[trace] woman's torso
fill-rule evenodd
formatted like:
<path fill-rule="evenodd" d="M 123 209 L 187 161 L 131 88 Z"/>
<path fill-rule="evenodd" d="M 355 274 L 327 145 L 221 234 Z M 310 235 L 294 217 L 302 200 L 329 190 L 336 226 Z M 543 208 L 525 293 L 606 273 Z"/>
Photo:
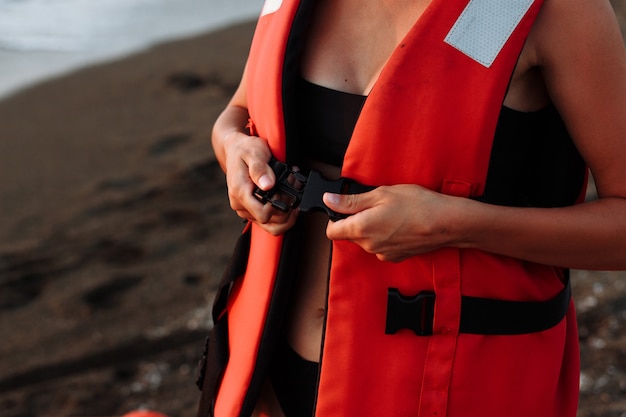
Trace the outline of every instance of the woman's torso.
<path fill-rule="evenodd" d="M 320 0 L 316 5 L 301 61 L 300 76 L 315 85 L 342 93 L 366 96 L 371 90 L 390 56 L 433 0 L 401 0 L 389 2 L 363 2 L 359 0 L 344 0 L 340 1 Z M 307 360 L 318 361 L 319 357 L 325 313 L 328 272 L 331 244 L 325 236 L 325 230 L 328 219 L 324 214 L 314 213 L 304 219 L 307 247 L 305 251 L 307 257 L 300 262 L 298 281 L 294 295 L 287 333 L 289 342 L 298 353 Z M 521 111 L 534 111 L 545 107 L 550 102 L 535 60 L 534 45 L 530 38 L 523 50 L 512 78 L 504 104 L 509 108 Z M 328 178 L 339 178 L 341 167 L 317 160 L 306 160 L 304 164 L 319 171 Z"/>

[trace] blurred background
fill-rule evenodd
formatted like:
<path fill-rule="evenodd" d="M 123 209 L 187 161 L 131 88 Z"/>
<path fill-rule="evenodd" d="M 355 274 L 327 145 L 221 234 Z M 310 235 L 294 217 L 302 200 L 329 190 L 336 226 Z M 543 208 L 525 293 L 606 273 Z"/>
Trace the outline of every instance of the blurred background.
<path fill-rule="evenodd" d="M 96 2 L 90 0 L 0 0 L 0 97 L 37 81 L 97 62 L 109 61 L 114 58 L 129 54 L 161 42 L 188 37 L 226 26 L 232 23 L 256 17 L 262 4 L 262 0 L 104 0 Z"/>
<path fill-rule="evenodd" d="M 0 0 L 0 417 L 55 416 L 114 416 L 136 408 L 151 408 L 175 417 L 194 416 L 199 393 L 195 386 L 196 368 L 211 321 L 209 305 L 242 223 L 229 209 L 223 177 L 208 140 L 212 124 L 238 83 L 262 0 Z M 573 271 L 574 291 L 578 307 L 583 363 L 580 416 L 626 417 L 626 273 Z M 612 1 L 625 34 L 626 1 Z"/>

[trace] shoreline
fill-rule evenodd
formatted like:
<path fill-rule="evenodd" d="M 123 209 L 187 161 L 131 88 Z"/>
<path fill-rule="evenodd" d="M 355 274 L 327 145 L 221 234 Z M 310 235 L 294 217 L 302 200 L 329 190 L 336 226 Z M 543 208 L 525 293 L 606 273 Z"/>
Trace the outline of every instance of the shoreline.
<path fill-rule="evenodd" d="M 254 19 L 261 10 L 257 0 L 234 0 L 215 3 L 188 0 L 175 5 L 164 2 L 161 6 L 161 14 L 152 14 L 150 10 L 146 10 L 146 16 L 140 24 L 148 25 L 145 30 L 137 31 L 133 25 L 131 30 L 128 24 L 121 26 L 125 31 L 121 33 L 103 33 L 101 37 L 90 41 L 95 44 L 89 49 L 49 50 L 45 49 L 17 50 L 0 48 L 0 62 L 4 62 L 0 70 L 0 100 L 13 95 L 36 84 L 65 76 L 83 68 L 115 61 L 143 52 L 164 43 L 170 43 L 205 35 Z M 164 27 L 165 16 L 169 24 Z"/>

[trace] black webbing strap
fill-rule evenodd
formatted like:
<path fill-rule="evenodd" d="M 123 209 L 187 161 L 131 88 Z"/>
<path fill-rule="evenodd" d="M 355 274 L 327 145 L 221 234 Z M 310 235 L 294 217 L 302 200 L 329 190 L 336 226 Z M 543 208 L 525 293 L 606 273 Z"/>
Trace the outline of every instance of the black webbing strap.
<path fill-rule="evenodd" d="M 531 302 L 509 301 L 471 297 L 462 297 L 461 311 L 460 332 L 474 334 L 487 334 L 510 335 L 532 333 L 547 330 L 558 324 L 565 316 L 569 308 L 571 297 L 571 285 L 569 279 L 563 290 L 557 295 L 551 299 L 543 302 Z"/>
<path fill-rule="evenodd" d="M 491 335 L 511 335 L 532 333 L 547 330 L 559 323 L 565 316 L 569 308 L 571 297 L 571 286 L 568 278 L 564 288 L 559 294 L 549 300 L 540 302 L 511 301 L 463 296 L 461 302 L 460 333 Z M 388 295 L 386 330 L 386 334 L 394 334 L 401 329 L 409 329 L 421 336 L 431 335 L 433 331 L 433 324 L 436 294 L 432 292 L 423 292 L 411 297 L 403 296 L 396 288 L 389 288 Z"/>

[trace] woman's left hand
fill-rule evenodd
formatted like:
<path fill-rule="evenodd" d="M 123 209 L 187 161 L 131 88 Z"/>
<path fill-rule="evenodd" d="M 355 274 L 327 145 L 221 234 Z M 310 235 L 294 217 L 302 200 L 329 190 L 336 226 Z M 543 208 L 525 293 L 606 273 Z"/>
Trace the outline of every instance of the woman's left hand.
<path fill-rule="evenodd" d="M 330 222 L 327 228 L 327 237 L 332 240 L 349 240 L 359 245 L 366 251 L 374 254 L 382 261 L 399 262 L 416 255 L 432 251 L 445 246 L 452 246 L 460 241 L 461 237 L 458 233 L 460 206 L 466 199 L 440 194 L 416 185 L 396 185 L 392 186 L 382 186 L 363 194 L 344 195 L 325 193 L 323 202 L 331 209 L 340 213 L 351 214 L 348 218 L 334 222 Z"/>

